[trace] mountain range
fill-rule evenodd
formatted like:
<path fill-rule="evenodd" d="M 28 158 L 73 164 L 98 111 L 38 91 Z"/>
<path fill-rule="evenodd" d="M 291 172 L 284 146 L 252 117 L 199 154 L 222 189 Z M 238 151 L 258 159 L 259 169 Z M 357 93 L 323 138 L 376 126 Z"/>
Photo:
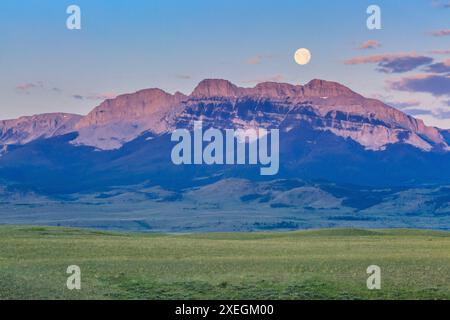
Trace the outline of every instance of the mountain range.
<path fill-rule="evenodd" d="M 306 121 L 312 125 L 314 129 L 331 132 L 337 136 L 352 139 L 369 150 L 384 150 L 389 144 L 402 143 L 409 144 L 425 151 L 436 150 L 450 150 L 448 143 L 448 132 L 427 126 L 423 122 L 410 116 L 375 99 L 368 99 L 337 83 L 320 80 L 313 80 L 304 86 L 279 83 L 262 83 L 252 88 L 240 88 L 225 80 L 203 80 L 188 97 L 178 92 L 172 95 L 159 89 L 148 89 L 107 100 L 94 109 L 86 116 L 59 113 L 38 115 L 11 120 L 0 121 L 0 145 L 22 145 L 34 140 L 58 136 L 71 132 L 77 132 L 78 136 L 72 143 L 76 145 L 93 146 L 101 150 L 118 149 L 147 131 L 159 135 L 170 132 L 179 126 L 181 122 L 187 122 L 201 118 L 215 125 L 230 127 L 279 127 L 287 131 L 297 127 L 299 122 Z"/>
<path fill-rule="evenodd" d="M 44 221 L 48 223 L 68 223 L 59 210 L 61 203 L 75 205 L 90 203 L 98 208 L 114 202 L 114 207 L 132 211 L 141 201 L 154 210 L 172 210 L 177 219 L 162 225 L 141 217 L 135 226 L 149 226 L 157 230 L 185 230 L 180 225 L 187 206 L 198 213 L 218 212 L 214 223 L 209 220 L 192 229 L 232 230 L 271 228 L 295 228 L 302 225 L 285 217 L 291 213 L 331 212 L 341 224 L 360 221 L 378 226 L 378 216 L 388 208 L 410 216 L 433 215 L 432 227 L 446 228 L 450 214 L 448 188 L 450 184 L 450 131 L 430 126 L 380 101 L 367 98 L 336 82 L 313 80 L 303 86 L 269 82 L 259 84 L 252 88 L 239 87 L 226 80 L 207 79 L 202 81 L 189 96 L 181 93 L 170 94 L 159 89 L 147 89 L 106 100 L 85 116 L 60 113 L 38 115 L 0 122 L 0 184 L 4 198 L 0 205 L 0 222 L 4 210 L 10 210 L 25 198 L 35 200 L 45 196 L 48 212 L 55 212 L 56 218 Z M 250 166 L 174 166 L 169 157 L 174 144 L 169 138 L 173 130 L 179 128 L 191 129 L 195 120 L 202 120 L 204 126 L 221 129 L 276 128 L 280 130 L 280 171 L 276 177 L 260 177 L 258 168 Z M 248 206 L 260 208 L 271 221 L 245 220 L 245 228 L 242 219 L 223 218 L 224 210 L 231 202 L 230 213 Z M 110 221 L 100 223 L 97 219 L 97 227 L 116 225 Z M 16 221 L 17 216 L 3 216 L 4 221 Z M 219 216 L 228 221 L 217 228 Z M 403 202 L 407 199 L 416 199 L 415 205 Z M 42 222 L 38 211 L 34 219 Z M 223 190 L 223 198 L 216 196 Z M 410 222 L 422 220 L 410 218 Z M 145 212 L 144 205 L 139 212 Z"/>

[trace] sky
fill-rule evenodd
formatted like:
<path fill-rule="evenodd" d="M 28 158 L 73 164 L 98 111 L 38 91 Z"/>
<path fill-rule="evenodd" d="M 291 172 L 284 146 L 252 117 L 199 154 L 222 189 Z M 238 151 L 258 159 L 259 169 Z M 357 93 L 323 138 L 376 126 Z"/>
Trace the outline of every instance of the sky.
<path fill-rule="evenodd" d="M 227 79 L 240 86 L 251 87 L 259 82 L 270 81 L 304 84 L 316 78 L 339 82 L 366 96 L 379 99 L 425 121 L 429 125 L 450 129 L 450 0 L 311 0 L 192 0 L 188 1 L 170 0 L 3 0 L 0 6 L 0 119 L 51 112 L 86 114 L 105 99 L 142 89 L 156 87 L 172 93 L 179 91 L 189 94 L 202 79 L 209 78 Z M 369 30 L 366 25 L 368 5 L 377 4 L 381 10 L 381 30 Z M 66 27 L 67 9 L 72 4 L 81 8 L 81 30 L 70 30 Z M 302 66 L 295 63 L 294 54 L 298 48 L 310 49 L 312 58 L 309 64 Z"/>

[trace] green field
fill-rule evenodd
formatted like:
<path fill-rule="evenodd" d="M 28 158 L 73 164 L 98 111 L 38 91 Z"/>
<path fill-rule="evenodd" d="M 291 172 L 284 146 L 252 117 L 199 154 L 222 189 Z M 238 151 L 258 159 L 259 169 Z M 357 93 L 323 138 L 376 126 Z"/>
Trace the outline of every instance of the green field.
<path fill-rule="evenodd" d="M 63 228 L 37 227 L 15 227 L 1 226 L 0 231 L 0 299 L 450 299 L 450 232 L 406 230 L 370 230 L 342 229 L 280 233 L 245 233 L 170 235 L 148 234 L 125 234 Z M 373 264 L 380 266 L 382 271 L 382 289 L 373 291 L 366 288 L 366 268 Z M 79 265 L 82 273 L 82 289 L 71 291 L 66 288 L 66 270 L 69 265 Z"/>

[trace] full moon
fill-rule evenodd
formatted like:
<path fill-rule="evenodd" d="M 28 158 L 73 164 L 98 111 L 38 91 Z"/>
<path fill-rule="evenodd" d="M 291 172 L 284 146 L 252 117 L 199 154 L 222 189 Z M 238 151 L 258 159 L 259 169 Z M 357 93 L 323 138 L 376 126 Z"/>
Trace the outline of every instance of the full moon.
<path fill-rule="evenodd" d="M 309 63 L 311 59 L 311 54 L 309 50 L 305 48 L 299 48 L 295 53 L 295 54 L 294 58 L 297 64 L 301 65 L 305 65 Z"/>

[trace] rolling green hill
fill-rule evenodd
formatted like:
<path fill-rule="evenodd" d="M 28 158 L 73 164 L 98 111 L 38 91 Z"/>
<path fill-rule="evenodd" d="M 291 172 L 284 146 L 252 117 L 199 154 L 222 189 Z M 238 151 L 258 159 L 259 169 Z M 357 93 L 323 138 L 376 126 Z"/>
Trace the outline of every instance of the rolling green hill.
<path fill-rule="evenodd" d="M 313 230 L 287 233 L 221 233 L 176 235 L 164 234 L 127 234 L 63 228 L 11 226 L 0 226 L 0 299 L 358 299 L 450 299 L 450 233 L 420 230 L 375 230 L 341 229 Z M 371 291 L 366 288 L 366 268 L 373 264 L 380 266 L 382 271 L 382 290 Z M 82 286 L 80 291 L 71 291 L 66 288 L 66 270 L 69 265 L 77 265 L 81 268 Z"/>

